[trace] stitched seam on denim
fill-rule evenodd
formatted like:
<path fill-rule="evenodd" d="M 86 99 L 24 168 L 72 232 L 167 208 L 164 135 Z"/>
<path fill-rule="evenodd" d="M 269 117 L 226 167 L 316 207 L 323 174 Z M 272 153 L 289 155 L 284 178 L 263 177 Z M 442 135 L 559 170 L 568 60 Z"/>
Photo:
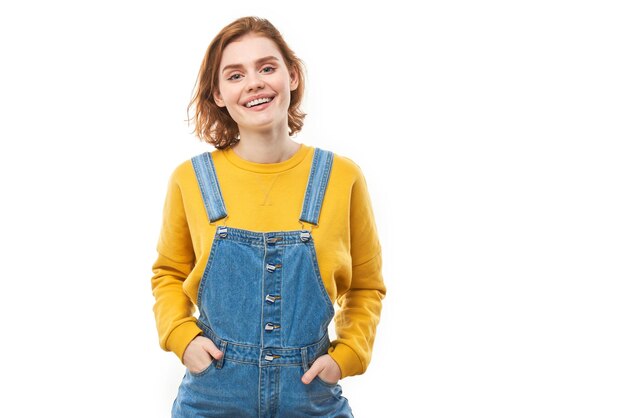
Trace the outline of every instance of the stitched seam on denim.
<path fill-rule="evenodd" d="M 210 219 L 211 217 L 209 205 L 209 198 L 207 194 L 209 192 L 206 190 L 205 179 L 203 174 L 202 161 L 202 154 L 196 156 L 191 159 L 195 174 L 198 185 L 200 190 L 204 205 L 207 217 Z"/>
<path fill-rule="evenodd" d="M 329 178 L 330 171 L 332 167 L 333 157 L 332 153 L 325 151 L 324 155 L 325 157 L 321 177 L 317 183 L 318 187 L 317 188 L 318 192 L 317 195 L 318 195 L 315 201 L 315 211 L 313 216 L 316 226 L 319 222 L 319 217 L 325 194 Z"/>
<path fill-rule="evenodd" d="M 257 408 L 259 412 L 259 418 L 263 418 L 261 417 L 262 411 L 262 390 L 261 392 L 263 376 L 262 375 L 262 371 L 259 367 L 259 372 L 258 374 L 259 378 L 257 392 L 258 394 L 257 403 L 258 401 Z M 261 360 L 259 357 L 259 360 L 257 364 L 260 364 Z"/>
<path fill-rule="evenodd" d="M 312 190 L 311 186 L 313 182 L 314 175 L 316 171 L 319 158 L 319 152 L 317 147 L 315 150 L 309 174 L 303 205 L 300 217 L 300 220 L 308 222 L 308 215 Z"/>
<path fill-rule="evenodd" d="M 314 343 L 303 346 L 285 347 L 273 347 L 272 351 L 278 352 L 293 351 L 299 350 L 303 348 L 308 349 L 317 349 L 322 346 L 326 344 L 326 340 L 328 337 L 328 332 L 326 331 L 322 337 Z M 244 348 L 257 349 L 261 350 L 262 346 L 258 345 L 245 344 L 223 339 L 216 335 L 212 328 L 201 320 L 196 318 L 197 325 L 204 331 L 203 327 L 207 329 L 210 332 L 215 335 L 215 338 L 228 343 L 228 346 L 236 346 Z"/>
<path fill-rule="evenodd" d="M 336 397 L 332 390 L 334 386 L 332 388 L 319 379 L 316 375 L 310 384 L 319 384 L 325 389 L 330 391 L 330 393 L 317 394 L 313 394 L 309 395 L 310 399 L 320 400 L 322 399 L 335 398 L 336 400 Z M 315 383 L 313 382 L 318 381 Z"/>
<path fill-rule="evenodd" d="M 208 278 L 210 272 L 210 268 L 212 267 L 215 256 L 220 240 L 216 232 L 212 245 L 210 252 L 209 258 L 205 267 L 201 281 L 199 285 L 198 290 L 196 297 L 196 303 L 201 316 L 202 314 L 202 307 L 201 305 L 202 293 Z M 213 329 L 208 313 L 207 314 L 207 328 Z"/>
<path fill-rule="evenodd" d="M 222 353 L 226 353 L 228 344 L 226 341 L 222 340 L 219 348 Z M 221 359 L 218 360 L 218 364 L 215 366 L 220 366 L 218 367 L 219 369 L 223 368 L 223 366 L 225 359 L 225 355 L 223 355 Z"/>
<path fill-rule="evenodd" d="M 337 384 L 336 382 L 335 384 L 324 381 L 319 375 L 316 375 L 314 379 L 316 379 L 322 384 L 327 387 L 332 388 L 334 388 Z"/>
<path fill-rule="evenodd" d="M 202 167 L 203 183 L 206 189 L 207 203 L 207 210 L 209 214 L 209 222 L 214 222 L 215 212 L 213 192 L 211 188 L 211 181 L 209 170 L 209 163 L 208 158 L 205 152 L 202 159 Z"/>
<path fill-rule="evenodd" d="M 264 251 L 261 270 L 262 274 L 261 281 L 262 279 L 261 287 L 263 293 L 266 288 L 265 286 L 266 278 L 269 273 L 266 268 L 267 262 L 267 243 L 264 246 Z M 264 347 L 264 340 L 265 332 L 263 326 L 265 310 L 265 305 L 262 303 L 260 323 L 259 326 L 261 327 L 260 340 L 261 347 Z"/>
<path fill-rule="evenodd" d="M 283 282 L 284 284 L 283 275 L 283 269 L 281 268 L 279 273 L 280 281 L 278 281 L 280 287 L 279 287 L 278 291 L 280 295 L 283 295 Z M 282 301 L 278 304 L 279 310 L 279 323 L 282 327 L 284 323 L 283 318 L 283 305 Z M 280 259 L 283 260 L 285 259 L 285 248 L 279 248 L 278 251 Z M 285 333 L 281 331 L 279 335 L 281 347 L 285 344 Z"/>
<path fill-rule="evenodd" d="M 331 316 L 330 321 L 335 314 L 333 305 L 329 295 L 324 285 L 319 268 L 314 246 L 313 237 L 311 236 L 310 240 L 306 243 L 304 243 L 308 251 L 310 261 L 315 273 L 315 280 L 321 292 L 326 305 L 328 310 L 328 314 Z"/>
<path fill-rule="evenodd" d="M 307 198 L 305 202 L 305 206 L 303 210 L 304 215 L 302 220 L 316 225 L 317 223 L 313 218 L 314 207 L 312 207 L 315 203 L 317 189 L 314 187 L 319 170 L 320 161 L 322 154 L 320 149 L 316 148 L 315 151 L 314 160 L 311 168 L 309 180 L 307 187 Z"/>
<path fill-rule="evenodd" d="M 206 162 L 208 163 L 209 173 L 209 177 L 212 195 L 212 197 L 216 206 L 215 209 L 215 219 L 211 219 L 212 222 L 221 219 L 227 215 L 222 193 L 211 154 L 208 152 L 205 153 L 206 157 Z"/>
<path fill-rule="evenodd" d="M 314 158 L 314 164 L 312 164 L 307 190 L 306 198 L 303 206 L 302 215 L 300 220 L 317 225 L 319 221 L 319 215 L 325 194 L 334 156 L 332 152 L 316 148 L 316 152 Z"/>
<path fill-rule="evenodd" d="M 258 362 L 254 361 L 248 361 L 239 359 L 235 359 L 228 357 L 224 357 L 225 363 L 234 363 L 251 365 L 258 366 Z"/>
<path fill-rule="evenodd" d="M 279 353 L 298 351 L 302 349 L 311 350 L 317 350 L 313 355 L 316 359 L 318 357 L 316 354 L 320 347 L 323 347 L 330 343 L 328 340 L 328 332 L 325 332 L 321 338 L 312 344 L 296 347 L 272 347 L 272 352 Z M 234 346 L 240 347 L 246 349 L 260 350 L 263 348 L 257 345 L 241 344 L 218 337 L 212 329 L 200 319 L 197 319 L 196 321 L 201 330 L 204 331 L 205 327 L 209 333 L 213 334 L 214 338 L 220 341 L 226 341 L 229 347 Z"/>
<path fill-rule="evenodd" d="M 190 374 L 195 377 L 201 377 L 209 371 L 214 365 L 215 360 L 212 360 L 208 366 L 204 369 L 201 371 L 197 373 L 195 373 L 190 370 L 189 371 Z"/>
<path fill-rule="evenodd" d="M 304 349 L 301 349 L 302 365 L 302 367 L 305 373 L 308 369 L 308 350 Z"/>
<path fill-rule="evenodd" d="M 257 232 L 233 227 L 228 227 L 228 236 L 221 239 L 228 239 L 235 242 L 240 242 L 257 247 L 265 247 L 265 238 L 269 235 L 275 234 L 274 235 L 282 237 L 283 239 L 273 244 L 275 246 L 285 246 L 300 245 L 302 242 L 300 238 L 301 230 Z"/>
<path fill-rule="evenodd" d="M 276 416 L 276 412 L 278 408 L 279 398 L 278 400 L 278 395 L 280 392 L 280 372 L 278 373 L 274 373 L 275 377 L 274 382 L 274 387 L 272 392 L 272 396 L 270 400 L 270 411 L 272 415 L 272 416 Z M 272 377 L 270 374 L 270 381 L 272 380 L 271 377 Z"/>
<path fill-rule="evenodd" d="M 220 188 L 215 171 L 212 158 L 210 152 L 206 152 L 192 158 L 192 163 L 201 192 L 207 216 L 211 222 L 221 219 L 227 215 Z"/>

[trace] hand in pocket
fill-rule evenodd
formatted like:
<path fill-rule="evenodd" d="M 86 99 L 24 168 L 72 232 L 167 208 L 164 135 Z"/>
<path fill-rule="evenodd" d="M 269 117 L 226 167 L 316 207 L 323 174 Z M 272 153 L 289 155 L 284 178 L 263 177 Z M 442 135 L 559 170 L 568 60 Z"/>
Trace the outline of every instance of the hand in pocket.
<path fill-rule="evenodd" d="M 199 335 L 194 338 L 189 344 L 185 350 L 183 356 L 183 363 L 191 373 L 200 373 L 209 367 L 214 359 L 218 360 L 222 358 L 223 354 L 210 339 Z"/>
<path fill-rule="evenodd" d="M 329 354 L 325 354 L 315 360 L 307 372 L 303 375 L 301 380 L 304 384 L 308 384 L 317 376 L 324 382 L 331 385 L 336 384 L 341 378 L 341 370 L 339 366 Z"/>

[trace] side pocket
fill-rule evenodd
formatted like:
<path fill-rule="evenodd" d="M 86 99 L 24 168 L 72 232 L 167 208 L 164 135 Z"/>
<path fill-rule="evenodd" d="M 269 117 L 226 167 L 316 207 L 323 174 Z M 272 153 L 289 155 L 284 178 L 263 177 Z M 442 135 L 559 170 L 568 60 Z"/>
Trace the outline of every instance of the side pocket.
<path fill-rule="evenodd" d="M 186 369 L 188 370 L 190 375 L 194 377 L 200 377 L 204 375 L 213 367 L 214 361 L 213 359 L 206 368 L 205 368 L 201 371 L 196 373 L 191 371 L 192 370 Z"/>
<path fill-rule="evenodd" d="M 340 382 L 333 383 L 327 382 L 325 381 L 317 375 L 318 376 L 315 376 L 314 380 L 316 380 L 321 384 L 325 386 L 330 388 L 334 388 Z"/>

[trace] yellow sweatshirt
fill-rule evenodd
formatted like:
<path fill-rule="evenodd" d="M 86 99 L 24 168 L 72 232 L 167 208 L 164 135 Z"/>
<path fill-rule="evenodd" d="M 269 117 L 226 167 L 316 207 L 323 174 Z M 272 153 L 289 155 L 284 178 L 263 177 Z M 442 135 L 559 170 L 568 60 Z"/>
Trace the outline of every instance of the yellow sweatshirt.
<path fill-rule="evenodd" d="M 342 378 L 363 373 L 369 364 L 377 326 L 386 289 L 383 281 L 381 251 L 372 209 L 365 179 L 359 167 L 349 159 L 335 154 L 330 177 L 320 214 L 319 225 L 312 228 L 316 253 L 323 282 L 331 301 L 339 306 L 335 318 L 336 340 L 332 341 L 328 352 L 341 368 Z M 210 225 L 191 161 L 187 160 L 177 167 L 170 177 L 163 212 L 163 223 L 157 246 L 158 255 L 153 267 L 152 288 L 155 299 L 154 309 L 160 345 L 165 350 L 174 352 L 181 360 L 185 349 L 191 340 L 202 332 L 196 324 L 195 312 L 200 281 L 207 262 L 217 226 L 224 224 L 223 219 Z M 282 162 L 265 164 L 249 162 L 237 156 L 232 149 L 212 151 L 212 156 L 228 215 L 226 226 L 260 232 L 302 230 L 299 218 L 314 151 L 313 147 L 302 144 L 299 150 L 289 159 Z M 309 230 L 312 225 L 304 224 Z"/>

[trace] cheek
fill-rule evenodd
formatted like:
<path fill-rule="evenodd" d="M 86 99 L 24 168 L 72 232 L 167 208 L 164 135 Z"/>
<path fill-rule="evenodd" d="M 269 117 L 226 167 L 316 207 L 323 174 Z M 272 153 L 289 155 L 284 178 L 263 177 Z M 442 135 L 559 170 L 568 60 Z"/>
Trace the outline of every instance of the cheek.
<path fill-rule="evenodd" d="M 236 100 L 233 95 L 232 93 L 227 90 L 226 91 L 222 91 L 222 99 L 226 105 L 227 106 L 232 106 L 236 104 Z"/>
<path fill-rule="evenodd" d="M 233 103 L 237 104 L 238 94 L 234 87 L 229 85 L 220 83 L 218 86 L 221 96 L 222 100 L 224 101 L 227 106 L 231 106 Z"/>

